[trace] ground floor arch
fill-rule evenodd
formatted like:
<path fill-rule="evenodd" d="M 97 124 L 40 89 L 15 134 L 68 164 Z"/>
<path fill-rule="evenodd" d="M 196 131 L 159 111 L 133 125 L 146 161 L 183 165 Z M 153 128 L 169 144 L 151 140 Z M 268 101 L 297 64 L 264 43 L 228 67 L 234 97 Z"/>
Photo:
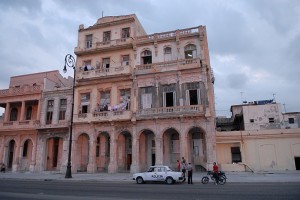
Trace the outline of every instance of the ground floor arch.
<path fill-rule="evenodd" d="M 97 171 L 100 172 L 106 172 L 108 171 L 108 167 L 110 160 L 110 137 L 108 133 L 106 132 L 102 132 L 100 133 L 99 133 L 96 139 L 96 163 Z"/>
<path fill-rule="evenodd" d="M 143 171 L 147 170 L 149 167 L 150 166 L 155 165 L 156 161 L 155 146 L 155 134 L 150 130 L 147 129 L 142 131 L 139 137 L 139 159 L 140 169 Z"/>
<path fill-rule="evenodd" d="M 19 167 L 21 171 L 29 171 L 30 169 L 30 165 L 32 161 L 33 147 L 33 143 L 31 139 L 26 139 L 22 145 L 22 149 L 20 163 Z"/>
<path fill-rule="evenodd" d="M 11 170 L 13 166 L 15 154 L 16 144 L 15 140 L 10 140 L 8 144 L 7 157 L 7 163 L 6 165 L 8 170 Z"/>
<path fill-rule="evenodd" d="M 87 168 L 89 161 L 89 136 L 85 133 L 81 134 L 80 134 L 76 142 L 76 154 L 75 154 L 77 161 L 77 171 L 80 172 L 87 172 Z"/>
<path fill-rule="evenodd" d="M 168 128 L 163 134 L 163 164 L 171 167 L 174 169 L 176 169 L 177 164 L 177 160 L 180 160 L 180 136 L 179 132 L 176 129 L 172 128 Z"/>
<path fill-rule="evenodd" d="M 117 160 L 118 172 L 126 172 L 130 171 L 130 169 L 132 162 L 132 138 L 131 134 L 127 131 L 123 131 L 118 135 L 117 142 Z"/>
<path fill-rule="evenodd" d="M 59 137 L 50 137 L 52 138 L 48 138 L 46 142 L 46 162 L 45 164 L 46 168 L 45 170 L 49 171 L 53 171 L 60 170 L 60 169 L 62 165 L 63 144 L 63 138 Z"/>

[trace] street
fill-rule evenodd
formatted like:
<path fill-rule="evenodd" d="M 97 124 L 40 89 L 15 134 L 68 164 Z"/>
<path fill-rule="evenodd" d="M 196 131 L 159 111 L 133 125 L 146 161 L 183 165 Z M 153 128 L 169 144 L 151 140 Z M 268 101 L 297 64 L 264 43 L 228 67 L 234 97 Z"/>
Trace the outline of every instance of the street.
<path fill-rule="evenodd" d="M 196 183 L 192 185 L 186 183 L 182 184 L 168 185 L 159 183 L 138 185 L 134 181 L 130 182 L 109 182 L 87 181 L 57 181 L 53 180 L 48 181 L 38 180 L 2 180 L 0 182 L 1 187 L 0 192 L 0 199 L 7 200 L 35 200 L 64 199 L 68 200 L 71 199 L 75 200 L 84 199 L 90 200 L 94 199 L 101 200 L 147 199 L 166 200 L 170 199 L 174 200 L 176 199 L 181 200 L 186 199 L 191 200 L 214 199 L 241 199 L 245 200 L 250 199 L 300 199 L 300 183 L 227 183 L 223 186 L 210 183 L 206 185 L 200 183 Z"/>

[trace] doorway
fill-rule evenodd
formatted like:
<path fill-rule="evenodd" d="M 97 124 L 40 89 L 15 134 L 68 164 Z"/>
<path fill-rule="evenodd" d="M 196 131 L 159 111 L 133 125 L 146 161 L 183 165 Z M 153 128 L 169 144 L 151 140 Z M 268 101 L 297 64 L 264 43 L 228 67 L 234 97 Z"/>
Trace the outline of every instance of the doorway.
<path fill-rule="evenodd" d="M 296 170 L 300 170 L 300 157 L 295 157 L 295 164 Z"/>

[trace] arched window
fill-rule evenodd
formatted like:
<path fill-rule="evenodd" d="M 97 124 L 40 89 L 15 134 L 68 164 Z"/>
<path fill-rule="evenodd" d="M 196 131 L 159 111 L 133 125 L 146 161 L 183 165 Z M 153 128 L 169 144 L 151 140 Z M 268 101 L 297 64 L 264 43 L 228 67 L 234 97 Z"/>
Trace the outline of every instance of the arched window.
<path fill-rule="evenodd" d="M 191 44 L 190 44 L 186 46 L 185 45 L 184 51 L 185 55 L 185 59 L 187 59 L 196 58 L 197 56 L 197 50 L 195 45 Z"/>
<path fill-rule="evenodd" d="M 18 109 L 14 107 L 14 108 L 11 109 L 10 117 L 10 121 L 17 121 L 18 111 Z"/>
<path fill-rule="evenodd" d="M 146 50 L 142 52 L 141 55 L 141 60 L 143 64 L 151 64 L 152 62 L 152 52 L 150 50 Z"/>
<path fill-rule="evenodd" d="M 32 112 L 32 108 L 30 105 L 27 109 L 26 114 L 26 120 L 31 120 Z"/>
<path fill-rule="evenodd" d="M 164 50 L 164 57 L 165 63 L 167 61 L 171 61 L 172 59 L 172 51 L 171 47 L 165 47 Z"/>

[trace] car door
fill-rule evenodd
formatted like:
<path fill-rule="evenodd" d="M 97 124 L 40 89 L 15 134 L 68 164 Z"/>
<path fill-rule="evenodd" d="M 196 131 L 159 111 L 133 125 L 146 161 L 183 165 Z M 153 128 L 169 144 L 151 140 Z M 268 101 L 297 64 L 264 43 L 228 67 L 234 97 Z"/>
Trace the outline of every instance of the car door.
<path fill-rule="evenodd" d="M 154 181 L 156 176 L 155 175 L 156 168 L 154 167 L 150 167 L 148 171 L 146 172 L 145 173 L 145 179 L 146 177 L 145 181 Z"/>
<path fill-rule="evenodd" d="M 154 179 L 155 177 L 156 181 L 164 181 L 165 179 L 165 175 L 166 177 L 165 172 L 165 168 L 163 167 L 157 167 L 155 170 L 156 174 L 155 172 Z"/>

